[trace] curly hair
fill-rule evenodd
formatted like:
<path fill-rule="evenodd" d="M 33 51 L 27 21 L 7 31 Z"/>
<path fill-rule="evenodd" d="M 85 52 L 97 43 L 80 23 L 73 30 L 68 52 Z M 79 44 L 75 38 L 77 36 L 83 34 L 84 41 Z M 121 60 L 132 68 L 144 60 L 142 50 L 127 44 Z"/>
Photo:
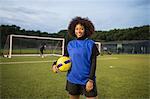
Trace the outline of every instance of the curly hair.
<path fill-rule="evenodd" d="M 68 32 L 71 36 L 76 37 L 75 32 L 75 28 L 77 24 L 82 24 L 80 25 L 84 26 L 85 30 L 85 36 L 88 37 L 92 35 L 95 31 L 94 25 L 93 24 L 88 18 L 84 18 L 80 17 L 76 16 L 78 17 L 73 18 L 68 27 Z"/>

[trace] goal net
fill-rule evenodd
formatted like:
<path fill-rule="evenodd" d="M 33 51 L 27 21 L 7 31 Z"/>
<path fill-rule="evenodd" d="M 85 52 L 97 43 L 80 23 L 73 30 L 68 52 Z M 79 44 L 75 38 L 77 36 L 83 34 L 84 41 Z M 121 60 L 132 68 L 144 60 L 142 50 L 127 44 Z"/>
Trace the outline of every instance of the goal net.
<path fill-rule="evenodd" d="M 46 56 L 51 55 L 58 56 L 62 56 L 64 53 L 64 46 L 65 40 L 64 38 L 60 38 L 44 37 L 33 36 L 21 35 L 9 35 L 7 38 L 4 48 L 3 54 L 5 58 L 6 57 L 11 58 L 13 56 L 42 56 L 40 55 Z M 42 48 L 43 52 L 43 54 L 42 54 L 40 49 Z M 44 48 L 41 47 L 44 46 Z"/>

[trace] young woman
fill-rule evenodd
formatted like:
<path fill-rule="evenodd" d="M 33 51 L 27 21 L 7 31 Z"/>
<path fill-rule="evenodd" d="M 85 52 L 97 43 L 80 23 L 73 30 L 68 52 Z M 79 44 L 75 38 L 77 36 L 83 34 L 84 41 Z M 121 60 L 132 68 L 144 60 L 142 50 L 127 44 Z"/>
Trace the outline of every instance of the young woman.
<path fill-rule="evenodd" d="M 70 23 L 68 27 L 68 33 L 76 38 L 68 43 L 65 55 L 70 57 L 72 62 L 72 66 L 70 70 L 68 71 L 67 75 L 67 79 L 66 90 L 68 91 L 70 98 L 71 99 L 79 99 L 80 95 L 84 94 L 85 95 L 87 99 L 95 99 L 97 95 L 96 80 L 95 72 L 96 70 L 96 59 L 99 54 L 99 52 L 93 40 L 92 40 L 87 37 L 90 37 L 94 32 L 94 26 L 92 22 L 87 18 L 75 17 Z M 56 72 L 57 72 L 58 69 L 56 67 L 55 62 L 53 66 L 53 71 Z"/>

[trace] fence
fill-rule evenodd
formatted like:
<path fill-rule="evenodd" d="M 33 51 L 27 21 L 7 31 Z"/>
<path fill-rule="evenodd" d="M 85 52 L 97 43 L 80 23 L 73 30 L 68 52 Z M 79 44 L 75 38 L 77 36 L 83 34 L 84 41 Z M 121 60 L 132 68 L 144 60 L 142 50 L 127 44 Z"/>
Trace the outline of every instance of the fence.
<path fill-rule="evenodd" d="M 150 40 L 136 40 L 132 41 L 118 41 L 106 42 L 102 42 L 101 50 L 104 52 L 114 53 L 118 53 L 119 55 L 119 53 L 134 54 L 149 54 L 150 52 Z"/>

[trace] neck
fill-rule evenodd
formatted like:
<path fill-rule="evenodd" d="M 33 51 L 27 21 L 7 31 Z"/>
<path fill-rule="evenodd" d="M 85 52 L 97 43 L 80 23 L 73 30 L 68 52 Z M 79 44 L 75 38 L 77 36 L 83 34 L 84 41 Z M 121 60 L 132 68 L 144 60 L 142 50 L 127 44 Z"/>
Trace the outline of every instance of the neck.
<path fill-rule="evenodd" d="M 82 37 L 77 38 L 77 40 L 83 40 L 87 38 L 86 36 L 82 36 Z"/>

